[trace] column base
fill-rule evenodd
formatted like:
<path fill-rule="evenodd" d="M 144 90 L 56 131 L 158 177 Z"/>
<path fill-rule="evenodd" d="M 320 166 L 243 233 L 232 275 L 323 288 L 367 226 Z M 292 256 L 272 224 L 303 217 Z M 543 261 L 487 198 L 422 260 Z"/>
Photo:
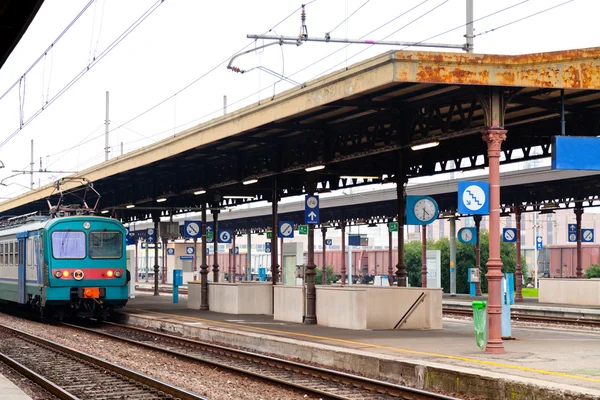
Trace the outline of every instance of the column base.
<path fill-rule="evenodd" d="M 502 340 L 497 341 L 496 340 L 492 341 L 488 341 L 487 345 L 486 346 L 485 353 L 490 354 L 503 354 L 505 353 L 505 349 L 504 349 Z"/>
<path fill-rule="evenodd" d="M 306 316 L 304 320 L 304 324 L 309 325 L 316 325 L 317 323 L 316 316 Z"/>

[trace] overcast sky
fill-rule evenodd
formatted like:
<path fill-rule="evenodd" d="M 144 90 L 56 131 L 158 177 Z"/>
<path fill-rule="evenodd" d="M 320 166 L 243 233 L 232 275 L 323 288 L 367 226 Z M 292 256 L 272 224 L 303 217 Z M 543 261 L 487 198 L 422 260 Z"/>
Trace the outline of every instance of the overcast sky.
<path fill-rule="evenodd" d="M 243 75 L 227 71 L 224 64 L 174 97 L 170 97 L 251 42 L 245 35 L 252 33 L 264 33 L 299 7 L 302 2 L 287 0 L 225 1 L 165 0 L 140 25 L 68 90 L 0 149 L 0 159 L 7 167 L 0 170 L 0 180 L 12 174 L 11 170 L 29 168 L 30 140 L 35 142 L 36 170 L 41 156 L 44 169 L 68 171 L 80 171 L 104 160 L 105 92 L 109 90 L 111 130 L 168 98 L 164 103 L 141 117 L 110 133 L 111 157 L 120 155 L 122 141 L 125 152 L 147 145 L 222 114 L 223 95 L 228 95 L 229 111 L 272 97 L 276 78 L 256 69 Z M 20 124 L 19 96 L 24 97 L 23 116 L 26 121 L 99 55 L 133 23 L 157 2 L 153 0 L 122 1 L 114 0 L 96 0 L 50 52 L 27 74 L 26 79 L 0 99 L 0 143 L 16 131 Z M 599 46 L 597 31 L 600 2 L 593 0 L 475 0 L 475 20 L 514 4 L 520 5 L 475 23 L 475 53 L 516 54 Z M 369 0 L 316 0 L 306 6 L 308 35 L 322 37 L 363 4 L 359 11 L 331 33 L 332 37 L 359 38 L 402 14 L 406 14 L 366 37 L 374 40 L 420 41 L 465 23 L 465 0 Z M 298 83 L 392 49 L 388 46 L 352 45 L 309 68 L 304 68 L 343 47 L 339 44 L 306 43 L 301 46 L 275 46 L 237 58 L 234 64 L 244 69 L 261 66 L 285 75 Z M 11 87 L 86 5 L 89 0 L 46 0 L 26 33 L 0 72 L 0 95 Z M 5 180 L 6 187 L 0 185 L 0 197 L 9 197 L 25 190 L 20 185 L 29 185 L 29 174 Z M 300 30 L 300 11 L 275 28 L 277 35 L 297 35 Z M 437 43 L 463 44 L 465 30 L 461 28 L 432 40 Z M 562 3 L 568 4 L 491 32 L 485 32 Z M 56 179 L 53 174 L 35 174 L 35 185 L 40 178 L 42 185 Z M 276 92 L 291 88 L 292 84 L 281 82 L 276 85 Z M 64 153 L 82 141 L 90 142 Z"/>

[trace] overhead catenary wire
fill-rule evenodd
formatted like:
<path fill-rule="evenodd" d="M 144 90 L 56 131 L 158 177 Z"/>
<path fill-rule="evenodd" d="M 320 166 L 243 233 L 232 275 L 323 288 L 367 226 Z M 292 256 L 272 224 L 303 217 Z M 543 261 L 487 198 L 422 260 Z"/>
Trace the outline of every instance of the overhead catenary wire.
<path fill-rule="evenodd" d="M 355 14 L 367 4 L 371 1 L 369 0 L 367 0 L 361 5 L 353 12 L 332 29 L 328 31 L 326 35 L 328 35 L 332 33 L 339 27 L 347 21 Z"/>
<path fill-rule="evenodd" d="M 76 16 L 58 36 L 31 65 L 0 97 L 0 102 L 4 99 L 8 93 L 18 85 L 22 77 L 27 75 L 45 56 L 49 52 L 51 51 L 60 40 L 79 19 L 88 9 L 95 0 L 90 0 Z"/>
<path fill-rule="evenodd" d="M 487 30 L 481 33 L 474 35 L 474 37 L 478 37 L 498 30 L 505 27 L 522 21 L 527 19 L 541 14 L 565 5 L 574 1 L 576 0 L 569 0 L 554 6 L 545 9 L 540 11 L 518 19 L 501 25 L 496 27 L 492 29 Z"/>
<path fill-rule="evenodd" d="M 119 129 L 138 119 L 149 112 L 150 112 L 171 99 L 176 95 L 181 93 L 210 74 L 232 58 L 232 56 L 239 53 L 249 47 L 255 41 L 251 41 L 246 45 L 198 77 L 170 96 L 151 107 L 131 118 L 125 122 L 109 130 L 110 133 Z M 298 7 L 284 18 L 278 22 L 265 32 L 266 33 L 271 32 L 302 8 Z M 77 145 L 61 151 L 59 153 L 73 149 L 91 142 L 99 138 L 104 137 L 104 133 L 88 140 L 85 140 Z M 307 6 L 317 1 L 318 0 L 313 0 L 305 4 Z M 159 132 L 161 133 L 149 137 L 156 136 L 166 132 Z M 172 131 L 171 127 L 168 131 Z M 188 123 L 181 125 L 180 126 L 186 125 Z M 214 114 L 212 112 L 208 115 Z"/>
<path fill-rule="evenodd" d="M 71 87 L 76 83 L 94 66 L 108 54 L 145 20 L 166 0 L 158 0 L 147 10 L 103 51 L 90 63 L 81 71 L 43 106 L 37 110 L 34 114 L 25 121 L 12 133 L 0 143 L 0 149 L 4 146 L 26 126 L 58 99 Z"/>

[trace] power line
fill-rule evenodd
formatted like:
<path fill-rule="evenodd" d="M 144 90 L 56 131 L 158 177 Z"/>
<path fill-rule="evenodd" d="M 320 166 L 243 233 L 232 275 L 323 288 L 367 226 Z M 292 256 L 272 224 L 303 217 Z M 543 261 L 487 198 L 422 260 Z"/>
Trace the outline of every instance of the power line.
<path fill-rule="evenodd" d="M 488 33 L 493 32 L 502 28 L 522 21 L 527 19 L 538 15 L 567 4 L 572 2 L 575 0 L 569 0 L 562 3 L 527 16 L 521 18 L 510 22 L 499 26 L 495 28 L 491 29 L 475 35 L 473 36 L 476 37 L 481 36 Z"/>
<path fill-rule="evenodd" d="M 5 92 L 1 97 L 0 95 L 0 101 L 4 99 L 7 94 L 15 87 L 18 85 L 22 78 L 26 76 L 46 55 L 49 51 L 53 50 L 54 47 L 67 32 L 79 19 L 91 5 L 95 0 L 90 0 L 84 7 L 76 16 L 58 36 L 47 48 L 33 63 Z"/>
<path fill-rule="evenodd" d="M 328 35 L 332 33 L 340 26 L 345 22 L 347 21 L 355 14 L 361 9 L 368 3 L 371 1 L 369 0 L 367 0 L 353 12 L 347 17 L 337 25 L 333 29 L 326 33 Z"/>
<path fill-rule="evenodd" d="M 166 98 L 153 106 L 116 127 L 111 129 L 108 133 L 110 133 L 134 121 L 168 101 L 178 94 L 184 91 L 208 75 L 228 61 L 235 55 L 249 47 L 254 41 L 252 41 L 246 45 L 232 55 L 209 70 L 194 80 L 172 95 Z M 104 136 L 104 133 L 88 140 L 84 140 L 77 145 L 61 151 L 56 154 L 59 154 L 65 151 L 69 151 L 80 146 L 84 145 Z M 292 12 L 269 29 L 266 33 L 270 32 L 276 28 L 296 13 L 302 7 L 298 7 Z M 171 128 L 169 130 L 147 137 L 149 139 L 154 136 L 171 131 Z M 305 4 L 305 6 L 310 5 L 318 0 L 313 0 Z M 213 112 L 207 115 L 211 115 L 215 112 Z M 133 143 L 134 141 L 127 143 Z M 2 147 L 1 143 L 0 147 Z"/>
<path fill-rule="evenodd" d="M 59 98 L 71 87 L 76 83 L 94 66 L 108 54 L 147 18 L 166 0 L 158 0 L 146 11 L 102 52 L 80 72 L 44 105 L 25 121 L 21 121 L 20 126 L 11 134 L 0 143 L 0 149 L 7 143 L 40 114 Z"/>
<path fill-rule="evenodd" d="M 164 99 L 158 103 L 137 115 L 131 118 L 124 123 L 110 130 L 108 133 L 112 132 L 118 129 L 123 126 L 128 124 L 134 121 L 165 103 L 174 97 L 186 90 L 193 85 L 204 78 L 230 60 L 232 57 L 248 48 L 253 42 L 250 42 L 234 53 L 191 82 L 170 96 Z M 302 8 L 300 6 L 286 17 L 276 24 L 265 33 L 267 33 L 271 31 L 295 14 L 295 13 Z M 305 5 L 305 6 L 313 3 L 318 0 L 313 0 Z"/>

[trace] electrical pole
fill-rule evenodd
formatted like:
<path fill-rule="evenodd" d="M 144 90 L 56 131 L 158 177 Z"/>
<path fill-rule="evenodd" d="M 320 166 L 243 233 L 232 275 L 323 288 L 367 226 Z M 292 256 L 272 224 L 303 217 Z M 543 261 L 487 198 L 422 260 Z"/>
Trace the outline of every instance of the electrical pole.
<path fill-rule="evenodd" d="M 105 130 L 105 161 L 108 161 L 109 157 L 109 123 L 110 125 L 109 118 L 109 93 L 110 92 L 106 91 L 106 109 Z"/>
<path fill-rule="evenodd" d="M 34 142 L 32 138 L 31 141 L 31 152 L 30 171 L 30 184 L 32 191 L 34 187 L 33 169 L 34 167 Z"/>
<path fill-rule="evenodd" d="M 473 0 L 466 0 L 466 42 L 465 51 L 468 53 L 472 53 L 474 48 L 474 36 L 473 31 L 474 33 L 473 24 Z"/>
<path fill-rule="evenodd" d="M 227 112 L 227 97 L 225 94 L 223 97 L 223 114 L 225 115 Z"/>

